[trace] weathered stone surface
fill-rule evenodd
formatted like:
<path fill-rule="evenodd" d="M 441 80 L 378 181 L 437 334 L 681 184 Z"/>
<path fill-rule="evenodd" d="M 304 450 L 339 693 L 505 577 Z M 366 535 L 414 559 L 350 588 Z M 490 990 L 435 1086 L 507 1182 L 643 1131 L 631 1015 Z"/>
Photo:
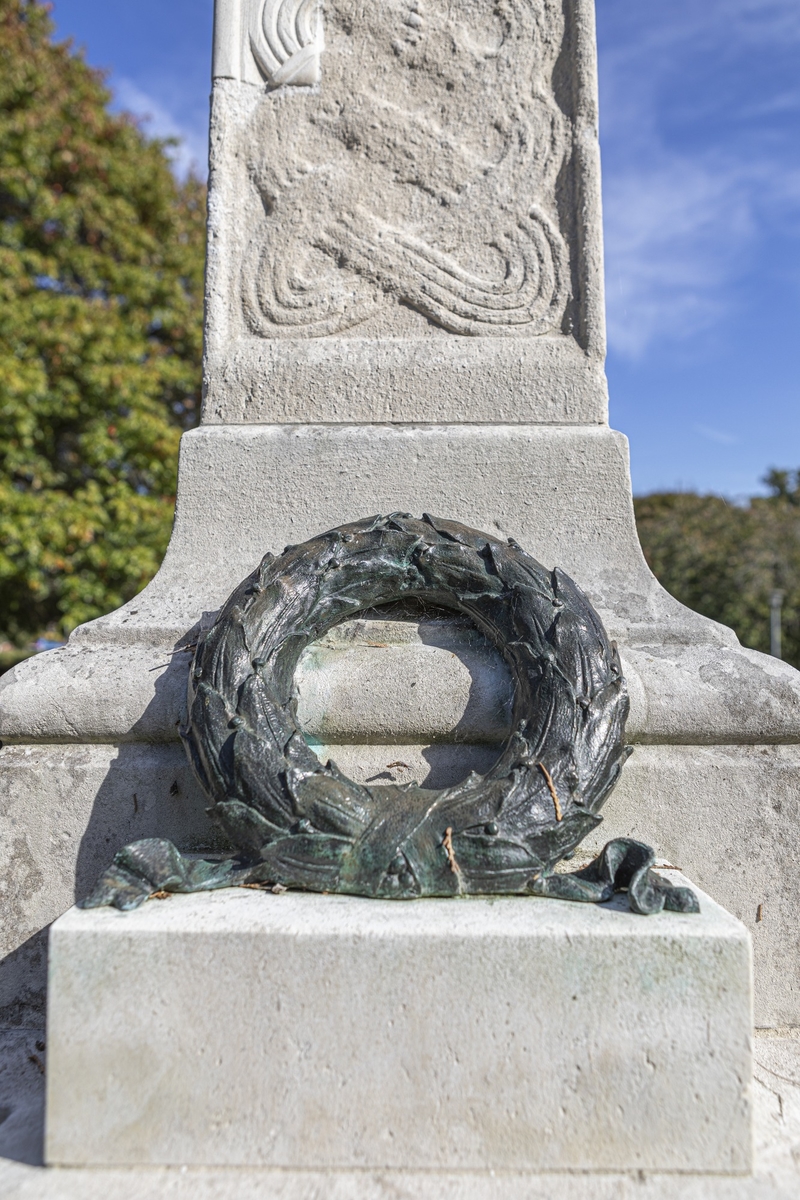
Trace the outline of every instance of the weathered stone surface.
<path fill-rule="evenodd" d="M 298 719 L 305 735 L 310 741 L 338 743 L 467 743 L 498 746 L 511 734 L 513 685 L 509 670 L 497 651 L 468 620 L 442 618 L 417 621 L 355 619 L 338 626 L 308 648 L 300 660 L 295 676 L 298 695 Z"/>
<path fill-rule="evenodd" d="M 141 837 L 168 836 L 185 850 L 219 846 L 219 836 L 209 827 L 205 800 L 180 745 L 35 745 L 7 746 L 0 750 L 0 1028 L 42 1024 L 46 975 L 46 927 L 69 906 L 87 893 L 121 844 Z"/>
<path fill-rule="evenodd" d="M 296 84 L 263 94 L 269 68 L 258 66 L 275 6 L 218 5 L 212 143 L 212 191 L 205 419 L 218 421 L 605 421 L 606 390 L 601 367 L 603 334 L 593 15 L 586 3 L 508 5 L 505 12 L 463 2 L 453 10 L 413 11 L 407 4 L 374 11 L 345 1 L 326 6 L 318 90 Z M 549 330 L 523 298 L 558 292 Z M 472 319 L 454 310 L 484 292 Z M 452 336 L 451 325 L 466 322 L 478 339 Z M 511 303 L 512 326 L 493 305 Z M 569 259 L 569 270 L 554 278 L 554 262 Z M 505 259 L 520 266 L 508 286 Z M 563 303 L 573 311 L 560 325 L 556 315 Z M 358 250 L 365 234 L 375 253 Z"/>
<path fill-rule="evenodd" d="M 0 728 L 6 741 L 175 739 L 190 656 L 184 652 L 240 579 L 257 565 L 263 555 L 370 512 L 457 513 L 464 523 L 515 538 L 544 564 L 564 568 L 588 594 L 621 649 L 633 703 L 628 733 L 635 742 L 779 742 L 800 740 L 800 674 L 783 662 L 740 648 L 733 632 L 690 611 L 663 592 L 647 567 L 636 539 L 625 439 L 604 427 L 500 426 L 272 426 L 204 427 L 184 437 L 181 456 L 181 491 L 173 539 L 158 577 L 136 599 L 113 614 L 76 631 L 67 648 L 30 660 L 0 680 Z M 291 500 L 302 486 L 303 503 Z"/>
<path fill-rule="evenodd" d="M 798 1025 L 800 1008 L 800 942 L 794 902 L 800 886 L 795 834 L 800 818 L 796 782 L 800 768 L 800 753 L 795 746 L 663 746 L 639 745 L 603 812 L 604 824 L 583 846 L 587 854 L 597 853 L 611 837 L 632 836 L 653 844 L 667 862 L 676 863 L 746 925 L 753 937 L 755 964 L 755 1016 L 758 1027 Z M 46 948 L 37 931 L 49 925 L 87 891 L 110 860 L 113 850 L 137 837 L 168 836 L 183 850 L 221 849 L 219 835 L 206 823 L 205 801 L 179 746 L 9 747 L 0 752 L 4 825 L 0 844 L 14 854 L 14 864 L 3 863 L 2 943 L 0 962 L 0 1027 L 38 1024 L 44 1007 Z M 449 783 L 471 769 L 486 770 L 497 752 L 488 745 L 443 743 L 407 745 L 393 744 L 320 744 L 316 750 L 355 779 L 404 782 L 409 776 L 436 786 Z M 133 794 L 151 806 L 146 812 L 133 813 Z M 52 806 L 62 815 L 56 823 L 46 817 Z M 173 782 L 179 784 L 179 795 L 170 795 Z M 71 836 L 56 838 L 53 829 Z"/>
<path fill-rule="evenodd" d="M 215 420 L 499 420 L 604 421 L 605 385 L 600 370 L 604 342 L 593 6 L 585 0 L 514 0 L 501 6 L 470 0 L 446 7 L 397 2 L 374 9 L 351 0 L 331 0 L 321 11 L 276 0 L 260 5 L 232 0 L 218 6 L 212 134 L 206 414 Z M 533 342 L 529 349 L 471 347 L 471 339 Z"/>
<path fill-rule="evenodd" d="M 800 937 L 796 898 L 800 890 L 800 861 L 797 854 L 797 830 L 800 825 L 800 795 L 797 784 L 800 763 L 798 746 L 692 746 L 637 746 L 608 804 L 603 808 L 604 824 L 582 846 L 587 854 L 596 853 L 607 838 L 623 835 L 650 841 L 668 861 L 680 867 L 746 925 L 753 937 L 757 997 L 756 1026 L 777 1028 L 800 1025 Z"/>
<path fill-rule="evenodd" d="M 40 1029 L 28 1029 L 9 1031 L 0 1030 L 0 1193 L 6 1198 L 9 1194 L 3 1185 L 2 1172 L 3 1159 L 12 1158 L 19 1162 L 39 1166 L 42 1162 L 44 1123 L 44 1079 L 46 1059 L 44 1027 Z"/>
<path fill-rule="evenodd" d="M 624 438 L 601 428 L 287 427 L 203 428 L 183 440 L 179 509 L 174 540 L 158 578 L 129 606 L 76 632 L 67 648 L 28 661 L 0 682 L 3 737 L 23 744 L 0 751 L 0 763 L 13 763 L 14 837 L 24 839 L 42 884 L 14 887 L 16 931 L 4 944 L 8 954 L 60 914 L 77 895 L 74 849 L 68 855 L 50 814 L 74 787 L 63 747 L 31 746 L 35 740 L 121 742 L 176 739 L 191 654 L 180 650 L 261 555 L 370 510 L 451 511 L 476 525 L 511 535 L 547 563 L 563 565 L 587 591 L 620 645 L 632 703 L 628 734 L 633 743 L 663 745 L 643 781 L 639 765 L 651 750 L 638 749 L 604 813 L 615 834 L 632 833 L 677 860 L 714 895 L 753 926 L 756 938 L 758 1024 L 800 1023 L 799 928 L 792 901 L 799 883 L 791 854 L 774 864 L 774 846 L 792 845 L 797 821 L 790 781 L 799 764 L 800 676 L 785 664 L 739 647 L 732 633 L 685 610 L 660 589 L 642 561 L 632 517 Z M 412 735 L 402 702 L 417 668 L 387 648 L 397 674 L 379 709 L 359 707 L 359 693 L 350 690 L 347 717 L 332 704 L 310 732 L 346 771 L 363 761 L 370 776 L 382 774 L 391 762 L 406 762 L 420 780 L 441 783 L 488 764 L 494 752 L 472 740 L 460 750 L 437 739 L 461 720 L 450 694 L 450 675 L 433 673 L 425 706 L 427 730 Z M 99 874 L 109 853 L 141 832 L 127 821 L 129 798 L 123 799 L 102 839 L 96 838 L 89 776 L 74 791 L 77 843 L 92 848 L 90 868 Z M 142 790 L 169 803 L 168 792 L 183 752 L 174 740 L 169 767 L 160 751 L 138 743 Z M 8 1014 L 12 1014 L 13 979 L 39 979 L 35 999 L 25 982 L 25 1005 L 41 1003 L 41 951 L 19 951 L 6 966 Z M 492 715 L 492 693 L 476 662 L 460 662 L 462 691 L 472 670 L 478 676 L 470 725 Z M 182 833 L 166 807 L 154 831 L 192 849 L 194 821 Z M 779 896 L 781 919 L 755 925 L 756 895 Z M 740 744 L 735 771 L 727 748 L 711 754 L 701 772 L 698 745 L 719 741 Z M 118 750 L 91 746 L 82 755 L 106 757 L 93 785 L 102 788 Z M 754 807 L 778 788 L 782 811 L 769 810 L 769 838 Z M 310 481 L 303 505 L 286 503 L 298 479 Z M 207 828 L 198 790 L 193 801 L 201 828 Z M 617 794 L 625 796 L 625 819 L 616 822 Z M 358 743 L 377 742 L 374 753 Z"/>
<path fill-rule="evenodd" d="M 754 924 L 754 896 L 770 895 L 756 933 L 758 1021 L 800 1024 L 796 869 L 788 851 L 797 830 L 791 779 L 800 762 L 800 675 L 784 664 L 739 647 L 732 632 L 692 614 L 663 592 L 645 566 L 635 534 L 625 440 L 607 429 L 593 12 L 592 0 L 515 0 L 504 7 L 464 0 L 446 7 L 387 4 L 368 12 L 350 0 L 325 5 L 323 36 L 292 79 L 266 93 L 266 80 L 286 65 L 265 59 L 261 0 L 218 0 L 212 130 L 205 423 L 183 439 L 175 532 L 161 572 L 145 592 L 116 613 L 75 631 L 67 648 L 31 660 L 0 681 L 0 809 L 11 844 L 23 842 L 13 875 L 14 933 L 4 930 L 0 1022 L 17 1022 L 41 1000 L 42 929 L 71 903 L 93 865 L 144 828 L 129 819 L 130 795 L 144 792 L 158 800 L 151 829 L 190 849 L 207 834 L 202 797 L 194 791 L 182 837 L 168 797 L 182 754 L 176 740 L 192 643 L 233 587 L 264 555 L 346 520 L 382 510 L 431 511 L 515 538 L 546 564 L 565 568 L 588 594 L 619 644 L 633 705 L 627 734 L 638 748 L 604 814 L 616 833 L 632 832 L 679 860 L 721 900 Z M 569 262 L 564 322 L 547 332 L 532 319 L 507 336 L 455 333 L 411 295 L 407 256 L 377 281 L 373 266 L 316 245 L 309 204 L 315 204 L 336 236 L 359 232 L 361 175 L 370 214 L 414 236 L 488 279 L 502 259 L 482 238 L 530 201 L 561 240 Z M 467 713 L 471 738 L 495 737 L 497 667 L 464 660 L 433 679 L 417 720 L 408 720 L 408 697 L 416 666 L 388 647 L 396 682 L 378 712 L 364 707 L 331 657 L 330 704 L 317 710 L 308 731 L 353 771 L 410 771 L 439 780 L 489 760 L 494 741 L 447 742 Z M 263 263 L 281 261 L 299 267 L 287 285 L 295 300 L 311 263 L 310 306 L 348 285 L 375 311 L 335 334 L 264 336 Z M 448 82 L 442 48 L 449 23 L 456 22 L 458 85 L 469 113 L 462 132 L 444 103 L 440 162 L 430 153 L 437 89 Z M 485 148 L 489 174 L 439 205 L 421 184 L 473 161 Z M 508 129 L 530 130 L 537 153 L 548 121 L 554 132 L 541 163 L 563 156 L 557 182 L 531 158 L 529 176 Z M 464 39 L 474 22 L 504 32 L 497 56 L 485 59 L 486 38 L 473 55 Z M 395 143 L 386 133 L 412 93 L 422 124 L 406 123 Z M 397 175 L 404 145 L 419 135 L 419 177 Z M 525 110 L 494 131 L 490 119 L 512 100 Z M 264 205 L 272 174 L 277 185 L 275 209 Z M 470 697 L 460 714 L 450 684 Z M 129 781 L 118 768 L 128 757 L 137 764 Z M 353 72 L 356 61 L 371 63 L 363 81 Z M 389 123 L 364 121 L 378 107 Z M 406 39 L 396 55 L 387 38 Z M 528 21 L 536 37 L 519 40 Z M 264 71 L 249 42 L 255 34 Z M 508 87 L 497 72 L 508 63 Z"/>
<path fill-rule="evenodd" d="M 796 1152 L 800 1139 L 800 1040 L 793 1031 L 766 1031 L 756 1035 L 753 1050 L 754 1167 L 752 1176 L 677 1174 L 584 1173 L 532 1175 L 526 1172 L 443 1172 L 393 1171 L 311 1172 L 264 1168 L 244 1170 L 235 1167 L 159 1168 L 59 1168 L 23 1165 L 41 1160 L 40 1130 L 43 1124 L 44 1079 L 35 1064 L 26 1061 L 20 1035 L 0 1033 L 0 1057 L 10 1064 L 8 1099 L 0 1101 L 13 1111 L 0 1132 L 0 1190 L 5 1200 L 107 1200 L 111 1196 L 121 1200 L 217 1200 L 265 1200 L 265 1196 L 289 1200 L 306 1200 L 314 1194 L 341 1200 L 429 1200 L 620 1200 L 634 1194 L 638 1200 L 795 1200 L 800 1184 L 800 1163 Z M 43 1030 L 30 1033 L 30 1045 L 43 1037 Z M 21 1120 L 20 1108 L 27 1111 L 27 1120 Z M 22 1063 L 16 1056 L 19 1046 L 23 1051 Z M 10 1136 L 3 1132 L 11 1124 Z"/>
<path fill-rule="evenodd" d="M 700 915 L 633 916 L 619 903 L 601 907 L 530 898 L 396 904 L 354 898 L 231 891 L 146 904 L 127 916 L 108 910 L 68 913 L 51 932 L 47 1141 L 47 1161 L 76 1164 L 232 1163 L 281 1167 L 534 1170 L 647 1169 L 746 1172 L 751 1164 L 750 1095 L 750 942 L 742 926 L 705 896 Z"/>
<path fill-rule="evenodd" d="M 607 422 L 607 387 L 601 363 L 591 359 L 571 341 L 547 337 L 515 340 L 393 338 L 385 340 L 352 337 L 333 339 L 243 341 L 234 351 L 207 354 L 204 420 L 208 423 L 380 422 L 597 424 Z"/>

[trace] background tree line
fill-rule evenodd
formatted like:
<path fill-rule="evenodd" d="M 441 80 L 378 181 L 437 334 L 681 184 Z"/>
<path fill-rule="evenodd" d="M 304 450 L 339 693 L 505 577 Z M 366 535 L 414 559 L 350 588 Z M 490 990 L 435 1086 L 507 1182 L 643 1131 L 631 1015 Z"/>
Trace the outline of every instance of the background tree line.
<path fill-rule="evenodd" d="M 193 423 L 199 406 L 206 190 L 198 180 L 175 181 L 166 143 L 148 138 L 131 117 L 111 113 L 103 80 L 68 43 L 55 43 L 48 7 L 33 0 L 0 0 L 0 640 L 19 647 L 45 629 L 63 636 L 80 623 L 104 613 L 136 594 L 155 572 L 168 542 L 175 490 L 178 443 L 182 430 Z"/>
<path fill-rule="evenodd" d="M 800 668 L 800 472 L 771 469 L 763 479 L 770 493 L 738 506 L 716 495 L 701 496 L 691 492 L 657 493 L 635 498 L 634 504 L 640 539 L 649 565 L 664 587 L 684 604 L 734 629 L 743 645 L 766 652 L 770 649 L 769 612 L 772 591 L 784 592 L 782 618 L 782 658 Z"/>
<path fill-rule="evenodd" d="M 206 190 L 198 180 L 175 181 L 166 142 L 148 138 L 131 117 L 111 113 L 103 79 L 69 43 L 55 43 L 47 7 L 34 0 L 0 0 L 0 670 L 26 653 L 32 639 L 42 634 L 63 638 L 78 624 L 109 611 L 135 595 L 152 577 L 166 548 L 173 514 L 179 437 L 196 419 L 200 399 Z M 772 471 L 766 479 L 771 494 L 738 507 L 716 496 L 664 492 L 635 500 L 639 531 L 648 563 L 667 589 L 689 606 L 734 628 L 745 646 L 769 650 L 769 597 L 776 587 L 784 591 L 784 657 L 800 667 L 800 473 Z"/>

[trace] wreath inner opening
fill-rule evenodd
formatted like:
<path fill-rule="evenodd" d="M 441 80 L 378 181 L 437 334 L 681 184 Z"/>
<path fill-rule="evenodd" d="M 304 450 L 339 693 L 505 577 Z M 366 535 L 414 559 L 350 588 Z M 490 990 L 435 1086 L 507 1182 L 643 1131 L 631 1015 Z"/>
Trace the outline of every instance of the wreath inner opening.
<path fill-rule="evenodd" d="M 496 647 L 467 615 L 412 596 L 401 601 L 369 608 L 334 626 L 302 652 L 295 675 L 298 723 L 305 739 L 323 763 L 332 757 L 343 772 L 358 782 L 374 785 L 412 783 L 435 790 L 456 785 L 475 772 L 482 775 L 491 770 L 512 730 L 514 686 L 510 670 Z"/>

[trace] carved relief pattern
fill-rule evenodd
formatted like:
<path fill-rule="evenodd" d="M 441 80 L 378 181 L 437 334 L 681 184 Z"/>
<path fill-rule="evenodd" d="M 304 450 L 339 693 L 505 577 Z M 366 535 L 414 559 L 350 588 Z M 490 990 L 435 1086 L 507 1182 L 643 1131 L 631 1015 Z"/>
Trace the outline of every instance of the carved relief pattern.
<path fill-rule="evenodd" d="M 320 58 L 324 45 L 321 0 L 262 0 L 256 30 L 250 34 L 250 48 L 270 91 L 282 86 L 306 86 L 320 83 Z"/>
<path fill-rule="evenodd" d="M 560 330 L 569 293 L 568 253 L 556 219 L 555 184 L 568 150 L 566 122 L 553 97 L 551 78 L 563 37 L 562 5 L 556 0 L 463 0 L 447 5 L 429 0 L 385 0 L 380 6 L 357 0 L 328 0 L 325 17 L 327 45 L 321 89 L 280 86 L 314 81 L 301 71 L 285 74 L 292 58 L 266 76 L 270 91 L 257 110 L 249 148 L 251 174 L 266 217 L 247 252 L 242 276 L 244 312 L 251 331 L 265 337 L 311 337 L 338 334 L 372 317 L 389 299 L 418 311 L 443 330 L 462 335 L 529 336 Z M 311 10 L 293 0 L 267 0 L 261 13 L 264 37 L 272 47 L 288 28 L 316 29 L 314 46 L 322 47 L 321 25 L 312 26 Z"/>

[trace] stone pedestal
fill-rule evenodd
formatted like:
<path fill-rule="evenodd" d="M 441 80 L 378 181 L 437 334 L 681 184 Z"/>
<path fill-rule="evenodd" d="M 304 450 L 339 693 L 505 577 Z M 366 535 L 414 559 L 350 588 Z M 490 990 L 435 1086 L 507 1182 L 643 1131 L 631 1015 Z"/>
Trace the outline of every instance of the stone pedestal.
<path fill-rule="evenodd" d="M 518 897 L 401 903 L 236 890 L 149 903 L 133 913 L 71 910 L 52 929 L 48 1026 L 47 1160 L 61 1165 L 236 1164 L 301 1169 L 376 1169 L 488 1171 L 653 1171 L 741 1173 L 750 1169 L 751 977 L 749 937 L 742 926 L 704 895 L 701 915 L 634 916 L 621 896 L 605 907 Z"/>
<path fill-rule="evenodd" d="M 733 632 L 689 612 L 661 589 L 642 557 L 635 528 L 625 439 L 608 428 L 593 0 L 455 0 L 448 5 L 327 0 L 320 10 L 282 0 L 216 0 L 204 408 L 200 427 L 183 437 L 174 535 L 160 572 L 144 592 L 115 613 L 76 630 L 65 648 L 28 660 L 0 681 L 0 1022 L 41 1022 L 44 991 L 44 928 L 87 891 L 120 846 L 142 836 L 168 836 L 185 851 L 220 847 L 177 739 L 192 645 L 235 585 L 269 552 L 373 512 L 426 511 L 513 538 L 549 567 L 566 569 L 595 604 L 619 648 L 633 703 L 627 738 L 637 748 L 608 804 L 597 841 L 628 832 L 654 845 L 746 923 L 754 938 L 757 1024 L 800 1025 L 800 864 L 795 849 L 800 807 L 800 674 L 783 663 L 740 647 Z M 367 621 L 307 661 L 298 675 L 308 738 L 358 776 L 405 771 L 440 785 L 486 762 L 502 737 L 503 667 L 458 627 L 433 631 L 441 651 L 424 704 L 395 702 L 410 692 L 430 629 L 383 620 L 379 634 Z M 371 686 L 359 665 L 359 638 L 374 676 Z"/>

